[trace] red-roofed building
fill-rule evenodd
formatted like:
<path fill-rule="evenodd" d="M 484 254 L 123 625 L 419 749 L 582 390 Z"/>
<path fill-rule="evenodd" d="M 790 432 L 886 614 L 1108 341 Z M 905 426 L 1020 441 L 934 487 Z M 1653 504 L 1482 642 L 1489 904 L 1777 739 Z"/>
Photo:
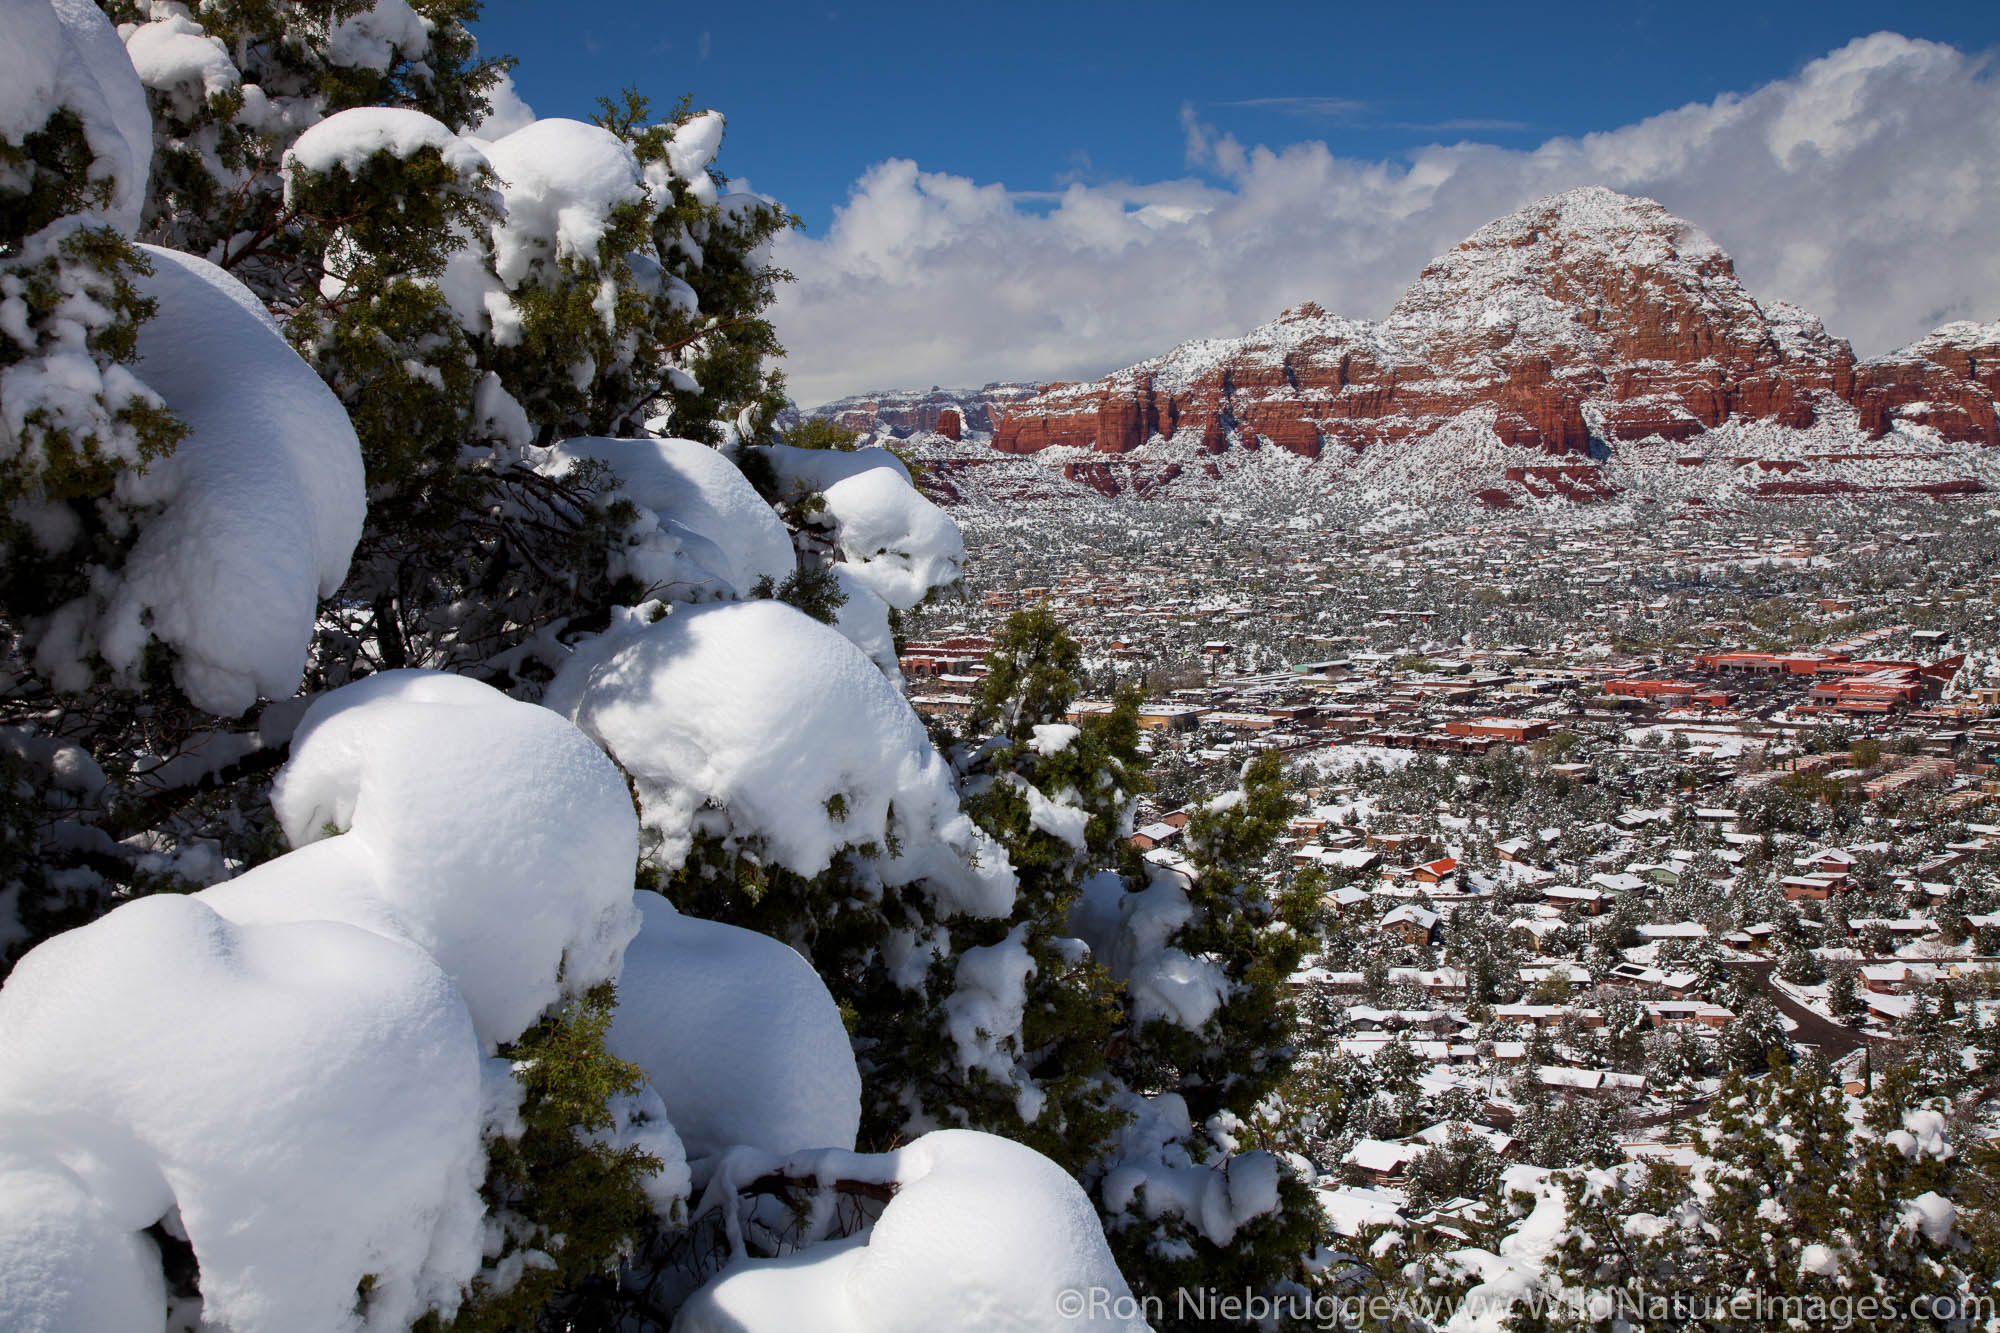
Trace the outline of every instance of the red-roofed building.
<path fill-rule="evenodd" d="M 1410 877 L 1420 882 L 1438 884 L 1454 876 L 1458 868 L 1458 863 L 1453 857 L 1445 857 L 1414 867 L 1410 873 Z"/>

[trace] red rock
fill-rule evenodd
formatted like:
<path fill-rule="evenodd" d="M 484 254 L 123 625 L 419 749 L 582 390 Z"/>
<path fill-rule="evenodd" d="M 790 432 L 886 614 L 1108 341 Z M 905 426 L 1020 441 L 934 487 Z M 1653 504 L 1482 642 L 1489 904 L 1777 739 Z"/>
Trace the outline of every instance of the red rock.
<path fill-rule="evenodd" d="M 1337 446 L 1343 458 L 1429 434 L 1470 413 L 1487 412 L 1499 443 L 1561 459 L 1592 459 L 1643 440 L 1684 445 L 1731 421 L 1750 420 L 1803 430 L 1843 403 L 1856 409 L 1862 429 L 1879 438 L 1897 422 L 1934 427 L 1945 441 L 2000 445 L 2000 325 L 1951 325 L 1893 355 L 1863 364 L 1812 317 L 1780 302 L 1758 303 L 1737 280 L 1731 260 L 1710 238 L 1654 203 L 1593 186 L 1544 199 L 1487 226 L 1430 264 L 1380 324 L 1340 319 L 1307 302 L 1239 339 L 1197 341 L 1093 383 L 1054 385 L 1004 411 L 992 447 L 1016 455 L 1062 446 L 1111 455 L 1129 454 L 1155 438 L 1180 438 L 1212 455 L 1269 445 L 1315 459 Z M 1559 493 L 1610 494 L 1600 471 L 1587 477 L 1559 473 L 1533 482 Z"/>

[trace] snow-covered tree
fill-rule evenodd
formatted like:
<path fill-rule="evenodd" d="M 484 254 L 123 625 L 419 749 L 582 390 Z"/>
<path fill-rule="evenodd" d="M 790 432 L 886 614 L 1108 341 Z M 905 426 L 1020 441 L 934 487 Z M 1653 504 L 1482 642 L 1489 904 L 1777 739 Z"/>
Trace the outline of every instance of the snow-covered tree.
<path fill-rule="evenodd" d="M 895 1151 L 859 1154 L 864 1074 L 833 991 L 788 939 L 892 987 L 870 1021 L 889 1029 L 912 992 L 981 1116 L 1003 1088 L 1027 1138 L 1045 1046 L 1094 1047 L 1096 1029 L 1023 1017 L 1022 983 L 1081 960 L 1054 937 L 1074 867 L 1053 868 L 1027 907 L 1009 853 L 961 807 L 960 778 L 899 693 L 890 616 L 961 576 L 963 544 L 890 455 L 762 447 L 776 391 L 760 245 L 786 220 L 775 204 L 722 193 L 719 116 L 612 104 L 598 125 L 546 120 L 489 140 L 475 126 L 496 67 L 477 58 L 465 4 L 163 5 L 106 16 L 81 0 L 6 0 L 11 54 L 0 79 L 0 406 L 7 576 L 0 754 L 0 935 L 20 959 L 0 998 L 0 1324 L 41 1328 L 399 1329 L 520 1327 L 541 1320 L 691 1327 L 796 1327 L 801 1305 L 830 1327 L 937 1326 L 965 1307 L 1048 1311 L 1059 1325 L 1131 1326 L 1056 1305 L 1059 1289 L 1127 1291 L 1083 1186 L 1032 1148 L 915 1119 Z M 724 867 L 746 900 L 785 907 L 765 933 L 677 912 L 653 885 L 697 903 Z M 1020 761 L 1059 795 L 1130 739 L 1096 734 Z M 1243 1219 L 1277 1188 L 1274 1162 L 1238 1154 Z M 1096 846 L 1115 845 L 1127 798 L 1093 785 Z M 822 621 L 773 597 L 811 577 Z"/>

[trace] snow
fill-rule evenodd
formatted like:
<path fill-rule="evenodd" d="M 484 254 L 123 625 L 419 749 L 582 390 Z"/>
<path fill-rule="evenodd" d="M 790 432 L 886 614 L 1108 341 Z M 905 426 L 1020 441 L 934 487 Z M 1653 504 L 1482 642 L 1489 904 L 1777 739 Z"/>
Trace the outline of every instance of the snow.
<path fill-rule="evenodd" d="M 1068 724 L 1033 724 L 1029 748 L 1039 755 L 1047 756 L 1062 752 L 1080 735 L 1080 727 Z"/>
<path fill-rule="evenodd" d="M 29 953 L 0 992 L 0 1127 L 42 1137 L 48 1158 L 73 1168 L 112 1224 L 131 1234 L 175 1210 L 200 1262 L 207 1321 L 239 1330 L 359 1329 L 354 1292 L 365 1274 L 375 1275 L 369 1327 L 402 1328 L 427 1300 L 443 1299 L 476 1270 L 479 1258 L 479 1051 L 468 1016 L 450 981 L 420 949 L 333 921 L 237 926 L 195 897 L 159 895 L 134 901 Z M 12 1309 L 0 1309 L 0 1323 L 16 1326 Z M 106 1227 L 87 1242 L 107 1247 Z"/>
<path fill-rule="evenodd" d="M 203 892 L 206 899 L 236 921 L 341 920 L 413 943 L 434 955 L 463 992 L 481 1040 L 489 1046 L 515 1038 L 549 1005 L 617 976 L 623 949 L 640 925 L 630 889 L 637 848 L 635 820 L 622 776 L 586 738 L 547 710 L 514 700 L 470 678 L 413 670 L 382 673 L 324 696 L 307 711 L 271 797 L 286 836 L 300 851 Z"/>
<path fill-rule="evenodd" d="M 17 13 L 15 0 L 6 9 L 7 46 L 14 46 L 19 18 L 26 48 L 0 58 L 0 87 L 12 82 L 24 61 L 47 62 L 22 81 L 32 100 L 0 92 L 0 132 L 16 138 L 13 127 L 25 121 L 23 132 L 38 128 L 52 109 L 44 92 L 46 72 L 53 70 L 55 102 L 78 113 L 94 157 L 88 175 L 112 183 L 112 196 L 103 218 L 128 238 L 138 230 L 152 151 L 152 122 L 143 87 L 113 26 L 92 0 L 51 0 L 60 31 L 60 54 L 50 49 L 46 23 Z"/>
<path fill-rule="evenodd" d="M 0 1309 L 14 1333 L 83 1333 L 87 1330 L 160 1330 L 164 1328 L 166 1297 L 159 1253 L 151 1240 L 114 1221 L 69 1168 L 9 1144 L 0 1128 Z"/>
<path fill-rule="evenodd" d="M 679 601 L 745 598 L 762 578 L 780 585 L 797 567 L 791 540 L 778 516 L 727 458 L 713 448 L 685 439 L 622 440 L 592 437 L 568 440 L 552 448 L 538 466 L 557 476 L 586 461 L 608 467 L 623 496 L 644 511 L 625 534 L 612 572 L 632 574 L 648 589 L 647 596 Z"/>
<path fill-rule="evenodd" d="M 455 251 L 438 280 L 439 289 L 463 326 L 474 334 L 488 333 L 498 346 L 517 346 L 523 334 L 523 314 L 511 295 L 525 286 L 551 286 L 575 280 L 551 272 L 560 260 L 589 270 L 617 258 L 601 252 L 614 210 L 647 202 L 648 193 L 636 158 L 622 139 L 602 128 L 572 119 L 531 120 L 496 140 L 467 139 L 468 145 L 482 153 L 497 178 L 503 214 L 490 228 L 491 270 L 479 245 Z M 599 304 L 608 328 L 615 314 L 608 304 Z"/>
<path fill-rule="evenodd" d="M 887 450 L 870 448 L 848 451 L 804 449 L 774 444 L 763 448 L 789 498 L 819 491 L 833 524 L 836 548 L 858 578 L 898 611 L 913 608 L 933 589 L 948 585 L 963 577 L 964 545 L 956 524 L 912 487 L 906 467 Z"/>
<path fill-rule="evenodd" d="M 845 564 L 834 564 L 831 572 L 845 601 L 836 609 L 835 628 L 874 662 L 888 680 L 900 691 L 904 685 L 889 619 L 890 607 Z"/>
<path fill-rule="evenodd" d="M 964 949 L 956 964 L 956 989 L 945 1001 L 946 1028 L 957 1050 L 959 1068 L 965 1073 L 980 1068 L 1000 1083 L 1016 1086 L 1016 1109 L 1024 1123 L 1037 1120 L 1045 1098 L 1019 1065 L 1021 1029 L 1025 1010 L 1027 980 L 1038 970 L 1025 945 L 1027 926 L 1017 926 L 998 944 Z"/>
<path fill-rule="evenodd" d="M 1025 780 L 1010 774 L 1003 778 L 1020 791 L 1027 803 L 1031 827 L 1058 839 L 1079 853 L 1085 850 L 1089 811 L 1062 799 L 1053 799 Z M 1069 790 L 1068 795 L 1074 799 L 1075 793 Z"/>
<path fill-rule="evenodd" d="M 1185 877 L 1172 869 L 1149 865 L 1149 887 L 1128 893 L 1121 877 L 1105 871 L 1086 880 L 1067 927 L 1090 945 L 1093 953 L 1118 980 L 1124 981 L 1134 1017 L 1140 1022 L 1166 1021 L 1196 1032 L 1208 1022 L 1230 989 L 1221 967 L 1212 959 L 1192 957 L 1167 943 L 1173 933 L 1189 921 L 1193 913 Z"/>
<path fill-rule="evenodd" d="M 1278 1159 L 1263 1150 L 1237 1153 L 1217 1160 L 1197 1161 L 1186 1146 L 1195 1135 L 1184 1099 L 1179 1094 L 1167 1093 L 1149 1097 L 1126 1094 L 1119 1103 L 1133 1117 L 1121 1133 L 1111 1158 L 1116 1164 L 1105 1176 L 1101 1192 L 1106 1211 L 1116 1213 L 1136 1208 L 1146 1217 L 1182 1216 L 1214 1246 L 1228 1246 L 1241 1226 L 1278 1209 Z"/>
<path fill-rule="evenodd" d="M 531 123 L 486 146 L 486 154 L 501 182 L 507 216 L 493 228 L 494 259 L 500 280 L 510 289 L 519 285 L 534 268 L 565 258 L 594 266 L 613 211 L 622 205 L 643 203 L 647 199 L 638 164 L 629 147 L 610 131 L 579 121 L 551 117 Z"/>
<path fill-rule="evenodd" d="M 721 113 L 711 110 L 694 116 L 677 128 L 668 146 L 668 161 L 675 175 L 684 181 L 691 183 L 702 177 L 719 150 L 725 127 L 724 119 Z"/>
<path fill-rule="evenodd" d="M 295 171 L 325 174 L 339 167 L 354 176 L 372 155 L 385 152 L 398 159 L 408 159 L 424 149 L 436 149 L 447 165 L 464 178 L 473 177 L 486 163 L 486 157 L 473 142 L 459 137 L 441 122 L 421 112 L 404 108 L 369 106 L 340 111 L 305 130 L 286 153 L 284 162 L 289 193 Z"/>
<path fill-rule="evenodd" d="M 1943 1116 L 1933 1110 L 1918 1108 L 1905 1113 L 1901 1128 L 1885 1136 L 1884 1142 L 1912 1160 L 1931 1159 L 1946 1160 L 1955 1154 L 1948 1140 L 1947 1126 Z"/>
<path fill-rule="evenodd" d="M 57 73 L 63 57 L 63 28 L 48 0 L 0 0 L 0 15 L 9 39 L 0 45 L 0 136 L 17 143 L 46 124 L 56 97 Z"/>
<path fill-rule="evenodd" d="M 638 920 L 631 889 L 637 827 L 620 774 L 589 741 L 554 715 L 465 678 L 412 670 L 382 674 L 320 697 L 301 718 L 272 802 L 293 851 L 200 894 L 143 896 L 31 950 L 0 991 L 0 1256 L 34 1235 L 43 1257 L 0 1276 L 0 1326 L 158 1327 L 118 1312 L 156 1299 L 158 1264 L 136 1233 L 159 1221 L 187 1236 L 200 1264 L 206 1325 L 245 1332 L 402 1329 L 426 1309 L 450 1311 L 483 1259 L 482 1134 L 516 1119 L 519 1090 L 505 1061 L 486 1057 L 554 1002 L 615 977 Z M 688 1174 L 661 1103 L 642 1096 L 619 1103 L 617 1139 L 659 1152 L 666 1165 L 650 1184 L 658 1205 L 684 1196 Z M 69 1293 L 67 1277 L 86 1265 L 103 1273 L 101 1292 Z"/>
<path fill-rule="evenodd" d="M 122 570 L 97 574 L 94 595 L 63 607 L 39 649 L 38 664 L 66 688 L 84 683 L 90 653 L 127 678 L 140 668 L 147 644 L 155 639 L 175 650 L 175 680 L 195 706 L 224 716 L 242 713 L 261 695 L 282 698 L 294 693 L 304 664 L 319 599 L 339 587 L 360 534 L 365 506 L 360 448 L 346 414 L 324 382 L 298 357 L 250 291 L 220 269 L 194 256 L 147 246 L 155 272 L 138 283 L 159 311 L 139 332 L 137 370 L 190 430 L 172 455 L 118 481 L 121 501 L 152 508 Z"/>
<path fill-rule="evenodd" d="M 431 22 L 418 14 L 406 0 L 376 0 L 373 5 L 341 20 L 330 33 L 325 50 L 329 64 L 386 73 L 399 55 L 406 60 L 418 60 L 428 54 Z"/>
<path fill-rule="evenodd" d="M 606 1043 L 613 1054 L 644 1067 L 690 1157 L 703 1157 L 740 1144 L 783 1155 L 815 1147 L 853 1148 L 859 1127 L 861 1083 L 837 1007 L 817 973 L 798 953 L 780 941 L 740 928 L 683 916 L 658 894 L 642 893 L 637 896 L 644 923 L 625 954 L 616 1014 Z"/>
<path fill-rule="evenodd" d="M 190 114 L 213 97 L 237 90 L 242 77 L 225 44 L 184 14 L 169 14 L 162 18 L 136 26 L 124 39 L 126 52 L 138 77 L 150 89 L 173 96 L 183 114 Z"/>
<path fill-rule="evenodd" d="M 1081 1188 L 1055 1164 L 1017 1143 L 974 1131 L 941 1129 L 891 1154 L 899 1187 L 872 1229 L 856 1239 L 820 1245 L 781 1259 L 740 1259 L 692 1297 L 675 1322 L 676 1333 L 923 1333 L 945 1327 L 1000 1333 L 1081 1329 L 1145 1329 L 1108 1249 L 1095 1210 Z"/>
<path fill-rule="evenodd" d="M 1931 1245 L 1944 1246 L 1950 1239 L 1956 1223 L 1956 1208 L 1950 1200 L 1933 1191 L 1929 1191 L 1903 1203 L 1902 1207 L 1905 1220 L 1916 1228 Z"/>
<path fill-rule="evenodd" d="M 1530 1213 L 1500 1244 L 1498 1253 L 1474 1248 L 1452 1252 L 1448 1259 L 1479 1279 L 1466 1290 L 1462 1303 L 1444 1327 L 1451 1333 L 1500 1333 L 1511 1325 L 1514 1304 L 1533 1297 L 1541 1287 L 1540 1272 L 1547 1258 L 1563 1240 L 1568 1224 L 1568 1200 L 1563 1188 L 1546 1170 L 1516 1166 L 1501 1173 L 1502 1196 L 1518 1191 L 1531 1193 L 1535 1199 Z"/>
<path fill-rule="evenodd" d="M 581 647 L 550 684 L 544 701 L 602 744 L 634 780 L 645 830 L 658 842 L 656 857 L 670 869 L 684 864 L 697 829 L 707 829 L 803 876 L 817 875 L 843 850 L 871 845 L 882 853 L 875 863 L 887 884 L 925 880 L 944 908 L 985 916 L 1004 915 L 1013 903 L 1014 879 L 1006 854 L 960 811 L 951 773 L 907 703 L 870 660 L 837 631 L 777 601 L 676 606 L 668 617 L 649 624 L 627 624 Z"/>

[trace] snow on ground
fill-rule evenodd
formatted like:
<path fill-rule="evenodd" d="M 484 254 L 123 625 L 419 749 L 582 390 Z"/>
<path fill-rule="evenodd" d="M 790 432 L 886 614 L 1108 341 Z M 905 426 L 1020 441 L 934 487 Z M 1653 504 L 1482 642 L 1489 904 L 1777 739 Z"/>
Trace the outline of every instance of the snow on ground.
<path fill-rule="evenodd" d="M 1762 739 L 1747 736 L 1731 727 L 1706 727 L 1682 724 L 1627 728 L 1624 735 L 1628 743 L 1637 745 L 1657 741 L 1673 744 L 1677 737 L 1685 739 L 1690 756 L 1729 759 L 1738 758 L 1748 751 L 1762 752 L 1766 745 Z"/>
<path fill-rule="evenodd" d="M 1403 768 L 1416 758 L 1414 750 L 1382 746 L 1341 744 L 1309 752 L 1299 758 L 1300 765 L 1311 767 L 1322 775 L 1335 776 L 1374 764 L 1392 772 Z"/>

